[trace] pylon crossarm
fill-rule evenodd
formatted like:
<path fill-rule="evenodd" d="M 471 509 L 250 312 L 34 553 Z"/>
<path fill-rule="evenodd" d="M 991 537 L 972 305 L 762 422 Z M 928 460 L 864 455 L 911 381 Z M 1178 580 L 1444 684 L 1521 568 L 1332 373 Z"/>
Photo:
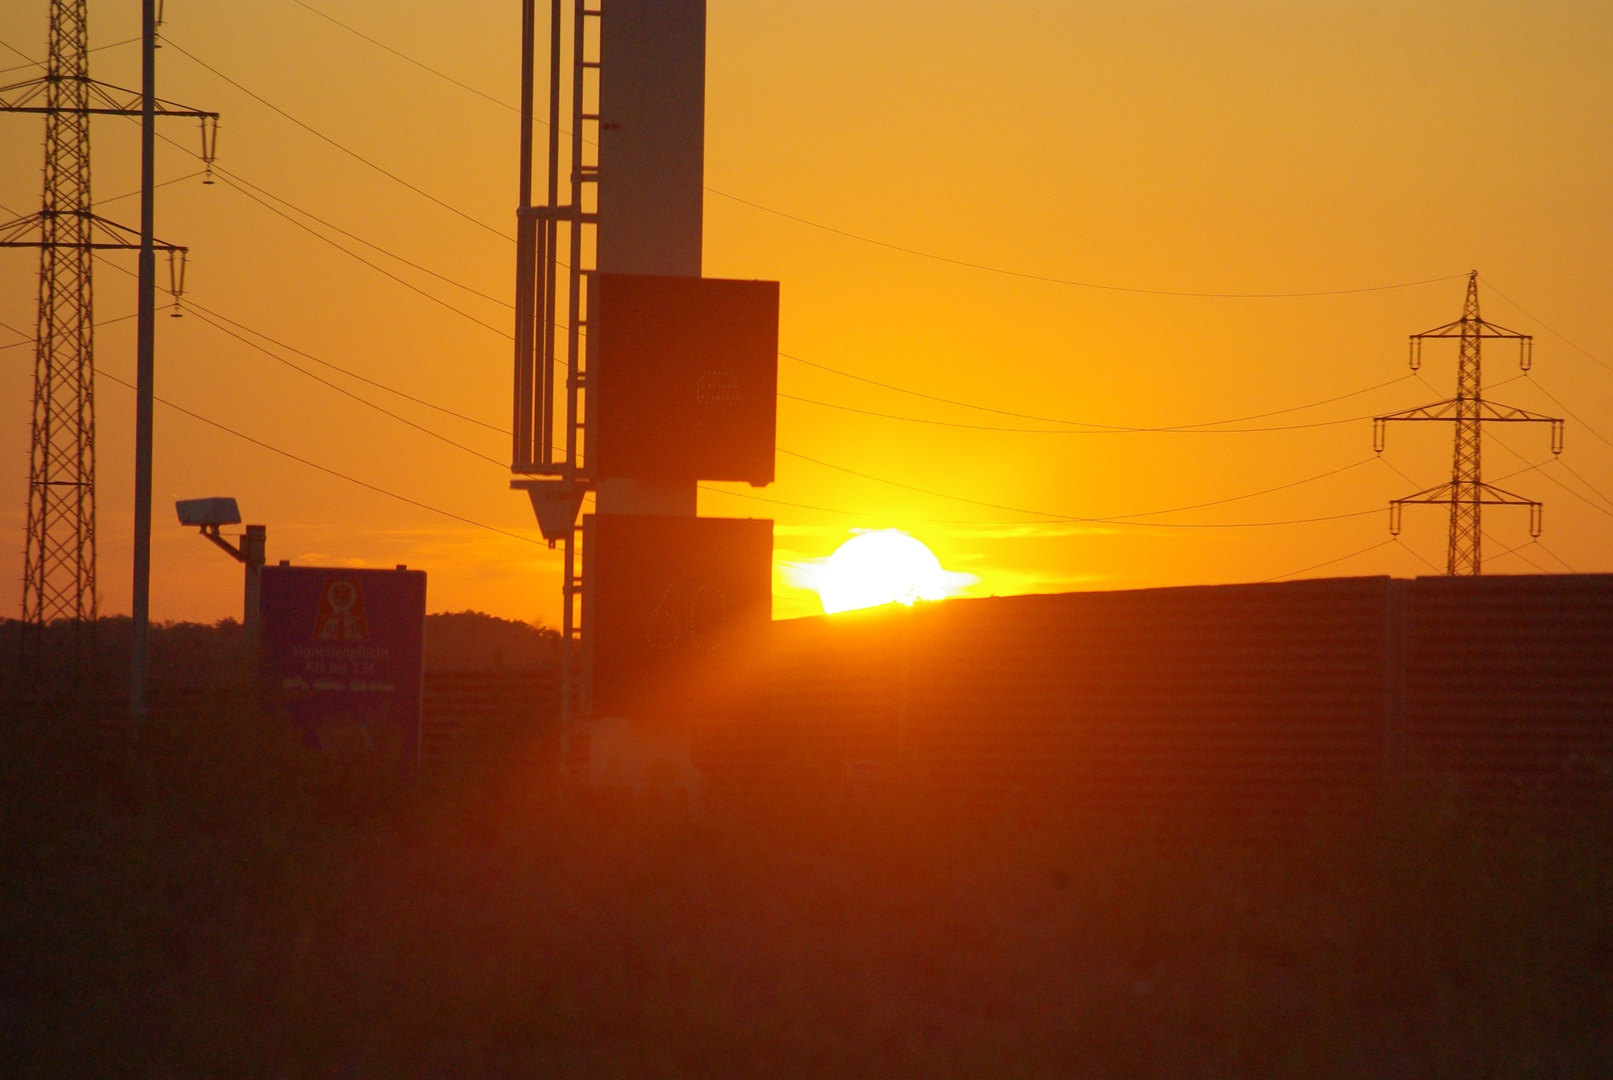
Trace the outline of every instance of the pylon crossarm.
<path fill-rule="evenodd" d="M 1479 499 L 1469 501 L 1475 501 L 1488 505 L 1514 505 L 1540 507 L 1544 505 L 1538 501 L 1500 489 L 1488 484 L 1481 483 L 1477 486 L 1479 493 Z"/>
<path fill-rule="evenodd" d="M 82 107 L 35 104 L 46 92 L 52 80 L 46 76 L 0 88 L 0 112 L 55 113 L 143 116 L 141 92 L 89 79 L 78 80 L 87 87 L 92 104 Z M 179 116 L 217 120 L 219 113 L 199 110 L 174 102 L 156 98 L 155 113 L 159 116 Z"/>
<path fill-rule="evenodd" d="M 1428 331 L 1410 335 L 1411 340 L 1427 338 L 1460 337 L 1463 320 L 1459 320 L 1438 326 Z"/>
<path fill-rule="evenodd" d="M 1535 422 L 1562 423 L 1561 419 L 1519 408 L 1495 403 L 1488 400 L 1479 401 L 1481 418 L 1486 421 L 1503 422 Z"/>
<path fill-rule="evenodd" d="M 138 231 L 122 225 L 117 222 L 91 214 L 92 229 L 98 230 L 107 237 L 106 241 L 91 245 L 97 247 L 138 249 L 140 245 L 140 235 Z M 154 249 L 171 253 L 188 251 L 185 247 L 168 243 L 160 240 L 154 240 Z"/>
<path fill-rule="evenodd" d="M 1532 340 L 1533 335 L 1513 330 L 1482 319 L 1478 321 L 1480 336 L 1487 338 L 1502 338 L 1522 340 Z"/>
<path fill-rule="evenodd" d="M 1447 400 L 1413 408 L 1395 413 L 1374 417 L 1374 423 L 1381 424 L 1393 421 L 1436 421 L 1453 419 L 1456 404 L 1455 400 Z"/>
<path fill-rule="evenodd" d="M 0 248 L 37 248 L 42 247 L 65 248 L 88 248 L 94 250 L 137 250 L 141 247 L 139 232 L 94 214 L 86 214 L 92 225 L 92 240 L 86 244 L 45 240 L 42 225 L 44 214 L 38 213 L 0 226 Z M 182 254 L 187 252 L 187 248 L 158 240 L 154 242 L 154 250 Z M 29 229 L 38 229 L 37 235 L 28 238 Z"/>
<path fill-rule="evenodd" d="M 1405 497 L 1397 499 L 1391 501 L 1391 507 L 1406 504 L 1449 504 L 1453 499 L 1452 485 L 1446 482 Z"/>

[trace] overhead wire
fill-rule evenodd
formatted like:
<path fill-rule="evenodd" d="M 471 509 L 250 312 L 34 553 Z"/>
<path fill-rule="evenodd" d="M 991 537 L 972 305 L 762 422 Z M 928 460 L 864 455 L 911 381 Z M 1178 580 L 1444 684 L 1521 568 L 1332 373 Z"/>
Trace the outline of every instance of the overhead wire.
<path fill-rule="evenodd" d="M 1395 542 L 1394 537 L 1351 553 L 1297 570 L 1262 579 L 1257 583 L 1270 583 L 1275 582 L 1347 561 L 1379 549 Z"/>
<path fill-rule="evenodd" d="M 1490 435 L 1489 439 L 1516 459 L 1528 464 L 1528 468 L 1518 471 L 1523 472 L 1536 471 L 1547 480 L 1604 515 L 1613 517 L 1613 511 L 1598 504 L 1545 471 L 1544 466 L 1555 460 L 1560 462 L 1560 458 L 1555 458 L 1530 465 L 1526 457 L 1501 440 L 1498 436 Z M 1504 480 L 1520 473 L 1516 472 L 1498 479 Z"/>
<path fill-rule="evenodd" d="M 927 495 L 985 507 L 1044 518 L 1052 522 L 1113 525 L 1152 528 L 1217 528 L 1262 527 L 1301 524 L 1358 517 L 1379 511 L 1371 510 L 1309 518 L 1259 522 L 1204 523 L 1148 522 L 1130 520 L 1143 514 L 1111 517 L 1067 515 L 994 503 L 920 487 L 863 472 L 779 447 L 779 453 L 850 475 Z M 1179 512 L 1186 508 L 1148 512 L 1152 515 Z M 1236 501 L 1251 495 L 1221 501 Z"/>
<path fill-rule="evenodd" d="M 1337 426 L 1372 419 L 1374 413 L 1340 419 L 1299 424 L 1275 425 L 1253 428 L 1173 427 L 1095 427 L 1086 429 L 1068 428 L 1059 429 L 1014 427 L 973 424 L 894 414 L 824 401 L 783 392 L 778 392 L 780 398 L 837 410 L 904 422 L 959 429 L 1009 433 L 1056 435 L 1182 434 L 1237 434 L 1300 430 Z"/>
<path fill-rule="evenodd" d="M 1493 292 L 1528 318 L 1584 356 L 1608 371 L 1613 372 L 1613 365 L 1606 362 L 1564 335 L 1542 320 L 1498 288 L 1490 278 L 1481 275 L 1480 279 Z"/>
<path fill-rule="evenodd" d="M 1536 538 L 1534 542 L 1543 551 L 1571 573 L 1580 573 L 1576 568 L 1558 555 Z"/>
<path fill-rule="evenodd" d="M 1092 288 L 1102 288 L 1111 289 L 1117 291 L 1134 292 L 1158 295 L 1191 296 L 1232 298 L 1266 298 L 1289 297 L 1317 296 L 1326 295 L 1343 295 L 1352 293 L 1381 291 L 1391 289 L 1405 288 L 1423 284 L 1427 284 L 1439 281 L 1451 280 L 1461 275 L 1453 275 L 1449 277 L 1416 282 L 1410 282 L 1386 286 L 1378 286 L 1367 288 L 1340 290 L 1331 290 L 1301 293 L 1262 293 L 1258 294 L 1246 293 L 1188 293 L 1176 291 L 1162 290 L 1137 289 L 1115 286 L 1105 286 L 1087 282 L 1081 282 L 1058 279 L 1047 278 L 1040 275 L 1036 275 L 1024 274 L 1019 272 L 1006 270 L 981 264 L 968 263 L 961 260 L 956 260 L 913 249 L 902 248 L 898 245 L 894 245 L 849 233 L 826 226 L 819 225 L 819 223 L 813 222 L 774 210 L 771 208 L 729 195 L 726 193 L 712 189 L 714 193 L 728 197 L 766 211 L 772 213 L 777 213 L 809 225 L 816 227 L 829 229 L 829 231 L 838 232 L 856 239 L 863 240 L 883 246 L 905 251 L 911 254 L 918 255 L 924 257 L 937 259 L 962 265 L 970 266 L 974 268 L 993 272 L 1010 274 L 1014 276 L 1027 277 L 1042 280 L 1048 280 L 1060 283 Z M 341 150 L 370 167 L 407 187 L 409 187 L 417 193 L 451 210 L 460 216 L 466 218 L 486 229 L 493 231 L 498 235 L 504 236 L 508 239 L 507 235 L 502 233 L 483 222 L 476 219 L 439 200 L 418 188 L 417 188 L 393 174 L 345 147 L 319 132 L 261 97 L 240 84 L 199 59 L 178 45 L 173 45 L 177 50 L 215 75 L 234 86 L 239 90 L 258 101 L 262 104 L 294 123 Z M 954 496 L 936 492 L 927 492 L 923 489 L 913 488 L 909 485 L 900 484 L 899 482 L 891 481 L 878 477 L 867 474 L 858 473 L 853 470 L 841 470 L 873 480 L 885 483 L 889 483 L 899 487 L 904 487 L 945 498 L 949 498 L 981 505 L 989 506 L 996 508 L 1009 510 L 1010 512 L 1032 514 L 1047 517 L 1054 518 L 1058 520 L 1075 521 L 1109 522 L 1109 523 L 1122 524 L 1129 523 L 1121 519 L 1079 518 L 1074 518 L 1057 515 L 1049 515 L 1044 512 L 1038 511 L 1032 511 L 1009 507 L 998 506 L 997 504 L 985 503 L 978 500 L 965 499 L 958 496 Z M 306 4 L 301 3 L 301 0 L 293 0 L 301 5 L 315 14 L 319 15 L 336 24 L 355 33 L 380 47 L 387 49 L 387 51 L 396 53 L 401 58 L 408 60 L 427 70 L 439 75 L 451 82 L 454 82 L 464 88 L 480 94 L 480 92 L 457 81 L 435 70 L 408 57 L 361 33 L 327 16 Z M 406 263 L 431 274 L 436 277 L 442 278 L 453 284 L 459 285 L 460 284 L 437 274 L 409 261 L 396 256 L 377 245 L 374 245 L 355 236 L 314 216 L 309 213 L 309 217 L 319 221 L 323 224 L 356 240 L 369 246 L 374 247 L 390 257 L 396 258 L 400 261 Z M 1295 522 L 1246 523 L 1229 523 L 1221 525 L 1202 525 L 1183 523 L 1135 523 L 1138 524 L 1169 525 L 1174 525 L 1178 527 L 1220 527 L 1249 526 L 1265 524 L 1276 524 L 1299 523 L 1298 521 Z M 1235 501 L 1242 498 L 1254 497 L 1254 494 L 1263 494 L 1263 492 L 1244 496 L 1240 496 L 1225 500 L 1216 500 L 1215 503 L 1197 504 L 1198 506 L 1213 505 L 1220 502 Z M 364 379 L 364 381 L 369 382 L 391 392 L 400 394 L 400 396 L 411 397 L 410 395 L 403 394 L 373 380 Z M 802 457 L 805 460 L 812 461 L 830 468 L 842 468 L 826 462 L 822 462 L 799 454 L 793 456 Z M 831 407 L 845 408 L 841 406 L 836 406 L 823 402 L 817 402 L 811 399 L 801 398 L 796 399 L 816 404 L 825 405 Z M 343 248 L 339 244 L 334 246 L 363 261 L 372 266 L 375 266 L 347 249 Z M 1283 488 L 1294 486 L 1300 483 L 1311 482 L 1308 480 L 1293 482 L 1295 483 L 1291 484 L 1282 485 L 1277 488 L 1267 490 L 1279 490 Z M 317 380 L 319 378 L 312 375 L 296 365 L 289 365 Z M 1290 410 L 1278 410 L 1277 412 L 1297 411 L 1300 409 L 1315 406 L 1300 406 Z M 264 205 L 284 217 L 287 216 L 266 203 Z M 1313 519 L 1300 519 L 1301 521 L 1322 520 L 1331 520 L 1335 518 L 1317 518 Z M 461 444 L 453 443 L 452 440 L 444 440 L 463 449 L 468 449 Z M 328 238 L 322 236 L 313 230 L 309 229 L 315 235 L 329 242 Z M 443 302 L 439 299 L 427 293 L 423 294 L 440 303 Z M 1335 517 L 1346 517 L 1361 516 L 1358 514 L 1352 514 L 1348 515 L 1338 515 Z M 1344 397 L 1356 396 L 1356 393 L 1364 393 L 1369 391 L 1360 391 L 1348 395 L 1344 395 Z M 897 419 L 914 420 L 918 418 L 898 417 L 891 417 Z M 1327 424 L 1320 424 L 1316 425 L 1296 425 L 1296 427 L 1303 426 L 1330 426 Z M 342 369 L 326 364 L 336 370 L 342 370 L 347 374 L 353 374 Z M 261 346 L 257 346 L 249 340 L 247 343 L 261 350 Z M 388 272 L 379 267 L 373 267 L 382 273 Z M 249 193 L 237 188 L 244 195 L 251 197 Z M 497 101 L 484 93 L 479 96 L 487 97 L 491 100 Z M 493 427 L 480 421 L 474 421 L 473 422 L 480 423 L 484 426 Z M 481 457 L 487 457 L 473 450 L 469 452 L 475 453 Z M 465 419 L 472 419 L 459 414 L 453 414 Z M 1175 511 L 1158 511 L 1153 513 L 1167 513 Z M 292 220 L 294 224 L 302 224 L 288 217 L 288 220 Z M 734 492 L 722 492 L 726 494 L 742 494 Z M 333 384 L 326 383 L 334 388 L 341 390 Z M 950 426 L 976 426 L 974 425 L 947 425 Z M 431 404 L 419 399 L 414 399 L 426 404 Z M 1259 415 L 1276 415 L 1277 413 L 1261 414 Z M 405 284 L 410 284 L 400 279 L 396 279 Z M 781 500 L 762 500 L 767 501 L 779 502 Z M 1334 423 L 1341 423 L 1350 421 L 1335 421 Z M 213 324 L 216 328 L 223 329 L 216 324 Z M 396 414 L 386 413 L 397 418 Z M 1226 421 L 1225 423 L 1239 422 L 1237 421 Z M 284 362 L 283 358 L 274 357 Z M 851 410 L 865 412 L 868 410 Z M 383 408 L 378 411 L 387 412 Z M 875 414 L 888 416 L 891 414 Z M 1272 430 L 1283 430 L 1280 428 L 1275 428 Z M 1173 429 L 1171 430 L 1188 430 L 1187 429 Z M 792 453 L 789 451 L 780 451 L 786 453 Z M 342 393 L 349 393 L 343 389 Z M 1349 466 L 1345 468 L 1352 468 L 1356 466 Z M 460 285 L 459 287 L 468 288 L 468 287 Z M 1368 388 L 1370 389 L 1377 389 L 1378 387 Z M 447 412 L 452 412 L 449 410 L 441 410 Z M 1249 429 L 1252 430 L 1264 430 L 1262 429 Z M 711 490 L 723 490 L 721 489 L 708 489 Z M 242 183 L 250 183 L 243 180 Z M 324 365 L 324 361 L 318 361 Z M 270 193 L 264 192 L 265 196 Z M 360 402 L 365 399 L 359 398 Z M 1322 476 L 1332 475 L 1329 473 Z M 791 357 L 791 359 L 799 359 L 797 358 Z M 804 361 L 806 364 L 811 362 Z M 1332 400 L 1342 400 L 1340 399 L 1331 399 Z M 1143 515 L 1133 515 L 1136 516 L 1145 516 Z M 416 288 L 411 285 L 410 288 Z M 360 376 L 353 377 L 364 378 Z M 871 382 L 874 380 L 865 380 Z M 259 198 L 257 201 L 262 202 Z M 288 202 L 286 205 L 291 206 Z M 420 429 L 425 430 L 429 431 L 429 429 Z M 828 509 L 826 508 L 817 508 L 820 509 Z M 267 339 L 267 335 L 263 336 Z M 324 380 L 318 380 L 319 381 L 324 382 Z M 1325 402 L 1317 404 L 1325 404 Z M 484 323 L 484 326 L 489 325 Z M 244 341 L 247 339 L 240 339 Z M 371 406 L 378 408 L 378 406 Z"/>
<path fill-rule="evenodd" d="M 1496 554 L 1485 557 L 1487 562 L 1504 558 L 1510 555 L 1515 556 L 1542 573 L 1549 573 L 1545 569 L 1522 553 L 1522 549 L 1537 543 L 1536 539 L 1532 539 Z M 1493 543 L 1500 543 L 1487 533 L 1480 532 L 1483 537 Z"/>
<path fill-rule="evenodd" d="M 471 294 L 513 310 L 514 305 L 500 298 L 484 292 L 394 252 L 330 221 L 215 163 L 210 165 L 211 172 L 225 179 L 225 183 L 243 196 L 256 202 L 343 253 L 440 304 L 444 301 L 385 270 L 263 201 L 265 198 L 403 264 Z M 200 153 L 158 132 L 157 138 L 201 161 Z M 507 337 L 512 335 L 466 315 L 474 321 Z M 459 314 L 467 314 L 456 308 L 443 304 Z"/>
<path fill-rule="evenodd" d="M 0 351 L 37 344 L 37 338 L 32 335 L 22 340 L 0 346 Z M 135 318 L 136 314 L 132 313 L 127 315 L 97 321 L 92 324 L 93 329 Z M 7 329 L 16 330 L 5 323 L 0 325 L 5 325 Z"/>
<path fill-rule="evenodd" d="M 155 395 L 153 399 L 164 406 L 238 438 L 296 462 L 393 499 L 472 526 L 541 547 L 547 547 L 546 542 L 503 529 L 412 498 L 368 482 L 275 446 Z M 99 373 L 116 383 L 131 390 L 135 389 L 134 385 L 102 369 Z"/>
<path fill-rule="evenodd" d="M 1444 570 L 1406 543 L 1402 537 L 1396 536 L 1392 539 L 1437 574 L 1445 574 Z"/>
<path fill-rule="evenodd" d="M 990 412 L 1036 419 L 1046 422 L 1085 426 L 1089 431 L 1031 429 L 969 424 L 890 414 L 781 392 L 780 397 L 818 406 L 909 422 L 968 429 L 1037 434 L 1157 433 L 1254 433 L 1334 426 L 1370 418 L 1365 416 L 1298 425 L 1275 425 L 1258 428 L 1229 428 L 1217 426 L 1310 409 L 1380 389 L 1412 377 L 1407 375 L 1365 389 L 1298 406 L 1226 420 L 1154 427 L 1109 425 L 1032 416 L 959 402 L 880 382 L 781 352 L 780 356 L 836 374 L 920 397 Z M 389 257 L 475 295 L 512 309 L 510 304 L 406 258 L 334 224 L 217 165 L 215 169 L 234 190 L 352 258 L 455 313 L 508 339 L 513 335 L 483 321 L 346 248 L 254 195 L 254 191 Z M 193 152 L 165 137 L 168 142 L 188 152 Z"/>
<path fill-rule="evenodd" d="M 709 187 L 705 190 L 738 203 L 831 233 L 880 247 L 939 262 L 1005 276 L 1093 290 L 1166 297 L 1216 299 L 1296 299 L 1350 295 L 1404 289 L 1461 279 L 1462 273 L 1385 285 L 1339 289 L 1287 292 L 1210 292 L 1156 289 L 1108 284 L 1030 273 L 941 255 L 877 239 L 820 223 Z"/>
<path fill-rule="evenodd" d="M 1357 417 L 1300 425 L 1277 425 L 1259 428 L 1226 428 L 1213 425 L 1235 423 L 1318 407 L 1392 385 L 1412 376 L 1404 376 L 1368 388 L 1316 402 L 1229 420 L 1156 427 L 1110 425 L 1036 417 L 957 402 L 878 382 L 781 352 L 780 356 L 847 377 L 935 400 L 1007 415 L 1025 416 L 1051 423 L 1080 424 L 1094 431 L 1054 430 L 977 425 L 890 414 L 780 392 L 782 398 L 814 405 L 902 421 L 968 429 L 1016 433 L 1049 434 L 1150 433 L 1253 433 L 1333 426 L 1369 418 Z M 217 165 L 214 170 L 235 191 L 357 261 L 459 315 L 509 340 L 513 335 L 449 303 L 345 247 L 255 195 L 254 191 L 393 259 L 468 292 L 512 309 L 510 304 L 377 245 L 298 206 Z"/>
<path fill-rule="evenodd" d="M 781 448 L 779 452 L 868 479 L 933 495 L 1019 513 L 1046 517 L 1059 522 L 1128 525 L 1143 527 L 1255 527 L 1309 523 L 1314 521 L 1361 516 L 1361 512 L 1330 517 L 1248 523 L 1168 523 L 1135 521 L 1127 519 L 1174 513 L 1248 499 L 1312 482 L 1364 464 L 1368 459 L 1312 477 L 1255 492 L 1187 506 L 1107 518 L 1093 517 L 1074 517 L 993 504 L 918 488 L 885 478 L 858 472 Z M 205 317 L 215 313 L 188 300 L 183 303 L 184 307 L 216 329 L 302 374 L 389 417 L 481 459 L 502 467 L 505 463 L 404 417 L 322 378 L 249 339 Z M 855 517 L 866 515 L 774 499 L 700 485 L 706 490 L 783 505 L 788 505 L 825 512 L 852 513 Z M 423 404 L 432 404 L 422 399 L 405 394 L 377 381 L 354 375 L 366 382 Z M 218 318 L 244 331 L 290 348 L 268 336 L 220 315 Z M 297 350 L 290 350 L 347 374 L 354 374 Z M 507 435 L 507 430 L 479 421 L 472 421 Z M 463 419 L 472 419 L 461 414 L 451 413 Z M 978 524 L 984 522 L 956 522 Z"/>
<path fill-rule="evenodd" d="M 1397 384 L 1413 377 L 1408 374 L 1363 389 L 1305 404 L 1221 421 L 1209 421 L 1190 424 L 1152 427 L 1112 425 L 1016 412 L 943 397 L 862 376 L 780 351 L 779 356 L 804 365 L 886 389 L 945 404 L 1022 419 L 1084 427 L 1130 431 L 1180 430 L 1246 422 L 1322 406 L 1365 394 Z"/>
<path fill-rule="evenodd" d="M 442 208 L 494 235 L 513 243 L 514 237 L 437 197 L 321 132 L 200 59 L 165 35 L 164 43 L 246 95 L 305 131 L 384 176 L 405 187 Z"/>
<path fill-rule="evenodd" d="M 215 165 L 213 170 L 230 182 L 249 188 L 255 193 L 284 206 L 336 232 L 403 264 L 471 294 L 490 301 L 510 310 L 514 310 L 514 305 L 499 297 L 484 292 L 396 253 L 335 224 L 271 192 L 235 173 Z M 251 192 L 241 191 L 249 198 L 253 197 Z M 339 250 L 348 251 L 338 245 Z"/>
<path fill-rule="evenodd" d="M 510 434 L 509 429 L 445 407 L 424 398 L 406 392 L 342 366 L 333 363 L 230 318 L 187 297 L 182 303 L 185 308 L 209 315 L 242 331 L 260 338 L 303 358 L 376 388 L 457 419 L 506 435 Z"/>
<path fill-rule="evenodd" d="M 513 112 L 519 112 L 518 108 L 461 81 L 408 55 L 345 23 L 301 0 L 290 0 L 294 3 L 317 16 L 403 60 L 494 104 Z"/>
<path fill-rule="evenodd" d="M 1573 411 L 1554 395 L 1536 378 L 1531 375 L 1528 379 L 1530 383 L 1556 405 L 1569 417 L 1600 441 L 1609 447 L 1613 447 L 1613 442 Z"/>
<path fill-rule="evenodd" d="M 1463 275 L 1457 274 L 1393 284 L 1342 289 L 1289 292 L 1202 292 L 1140 288 L 1074 280 L 1029 273 L 958 259 L 895 244 L 813 221 L 705 185 L 704 190 L 727 199 L 816 228 L 862 242 L 924 258 L 1001 275 L 1096 290 L 1184 298 L 1255 299 L 1309 298 L 1349 295 L 1403 289 L 1461 279 Z M 475 88 L 345 23 L 301 0 L 291 1 L 346 31 L 423 70 L 512 112 L 520 112 L 515 106 Z M 547 127 L 547 122 L 535 116 L 535 121 Z"/>
<path fill-rule="evenodd" d="M 46 62 L 35 60 L 26 53 L 1 40 L 0 45 L 17 55 L 26 59 L 27 63 L 6 68 L 0 68 L 0 75 L 30 68 L 47 69 Z M 86 51 L 92 53 L 139 42 L 141 38 L 135 37 L 90 48 Z"/>
<path fill-rule="evenodd" d="M 141 195 L 143 189 L 135 189 L 116 196 L 94 200 L 91 206 L 102 206 Z M 158 189 L 188 180 L 198 176 L 206 175 L 206 170 L 197 170 L 185 175 L 154 183 L 153 188 Z M 173 142 L 160 134 L 158 138 L 164 138 L 164 141 Z"/>
<path fill-rule="evenodd" d="M 250 192 L 220 171 L 220 178 L 224 184 L 295 226 L 421 296 L 479 326 L 507 339 L 513 339 L 513 335 L 507 331 L 477 317 L 345 247 Z"/>
<path fill-rule="evenodd" d="M 199 317 L 210 316 L 245 333 L 257 336 L 308 360 L 395 395 L 445 414 L 506 435 L 510 434 L 509 430 L 441 406 L 322 359 L 229 318 L 186 297 L 181 303 L 182 308 Z M 480 457 L 488 457 L 474 450 L 418 425 L 311 373 L 251 341 L 213 324 L 215 327 L 301 373 L 394 418 Z M 133 276 L 132 271 L 107 261 L 107 265 L 129 276 Z M 496 459 L 486 458 L 501 465 L 506 464 Z M 96 258 L 106 262 L 103 256 L 97 254 Z"/>
<path fill-rule="evenodd" d="M 413 421 L 328 380 L 278 355 L 244 336 L 213 320 L 198 310 L 191 308 L 192 314 L 201 321 L 222 333 L 273 359 L 310 379 L 323 385 L 377 412 L 453 447 L 501 468 L 507 467 L 507 462 L 490 456 Z"/>

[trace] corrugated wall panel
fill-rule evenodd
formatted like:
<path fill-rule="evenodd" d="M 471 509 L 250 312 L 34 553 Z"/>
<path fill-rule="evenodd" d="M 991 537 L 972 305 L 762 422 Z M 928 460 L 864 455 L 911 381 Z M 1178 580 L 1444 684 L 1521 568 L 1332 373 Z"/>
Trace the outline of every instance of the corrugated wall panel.
<path fill-rule="evenodd" d="M 706 734 L 703 759 L 716 791 L 762 777 L 777 791 L 829 793 L 878 769 L 949 798 L 976 800 L 1020 795 L 1098 806 L 1165 806 L 1269 814 L 1290 813 L 1317 802 L 1362 799 L 1405 763 L 1472 783 L 1573 800 L 1613 785 L 1613 576 L 1399 580 L 1372 578 L 983 599 L 774 624 L 774 698 L 745 720 Z"/>
<path fill-rule="evenodd" d="M 1458 776 L 1479 795 L 1505 794 L 1549 805 L 1568 805 L 1605 791 L 1613 765 L 1613 575 L 1553 575 L 1467 579 L 1419 579 L 1409 588 L 1406 621 L 1406 735 L 1408 762 L 1412 768 Z"/>

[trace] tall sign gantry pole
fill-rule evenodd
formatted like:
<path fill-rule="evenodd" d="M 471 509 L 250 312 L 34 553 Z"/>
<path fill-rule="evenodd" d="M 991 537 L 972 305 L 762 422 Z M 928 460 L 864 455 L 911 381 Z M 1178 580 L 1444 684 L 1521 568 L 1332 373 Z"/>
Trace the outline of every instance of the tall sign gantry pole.
<path fill-rule="evenodd" d="M 22 615 L 24 650 L 37 674 L 44 628 L 53 621 L 68 620 L 79 626 L 78 648 L 87 647 L 97 612 L 93 291 L 93 261 L 97 250 L 141 250 L 141 233 L 92 213 L 89 120 L 92 115 L 144 116 L 146 95 L 93 80 L 88 71 L 87 0 L 51 0 L 48 57 L 44 76 L 0 88 L 0 112 L 37 113 L 45 117 L 44 185 L 41 211 L 0 225 L 0 246 L 40 249 L 38 309 Z M 150 107 L 155 115 L 191 117 L 201 121 L 203 160 L 211 165 L 219 115 L 152 99 Z M 186 248 L 151 240 L 152 278 L 156 251 L 166 252 L 170 262 L 170 287 L 176 298 L 182 285 Z"/>
<path fill-rule="evenodd" d="M 601 0 L 549 0 L 546 201 L 533 206 L 536 54 L 538 21 L 536 0 L 523 0 L 522 108 L 517 243 L 513 472 L 524 477 L 511 485 L 529 492 L 545 538 L 562 546 L 562 728 L 569 735 L 572 717 L 579 710 L 580 608 L 583 587 L 577 531 L 577 511 L 594 484 L 582 452 L 588 380 L 587 296 L 598 262 Z M 562 102 L 570 124 L 561 127 Z"/>
<path fill-rule="evenodd" d="M 1480 315 L 1476 270 L 1469 277 L 1463 316 L 1458 320 L 1410 337 L 1410 367 L 1414 371 L 1420 370 L 1424 340 L 1452 338 L 1459 340 L 1456 395 L 1453 399 L 1374 418 L 1374 450 L 1384 450 L 1387 423 L 1401 421 L 1441 421 L 1455 424 L 1451 481 L 1391 502 L 1391 533 L 1400 533 L 1402 508 L 1408 504 L 1436 504 L 1449 506 L 1448 576 L 1479 576 L 1482 564 L 1482 508 L 1486 505 L 1529 506 L 1531 536 L 1540 536 L 1543 504 L 1485 483 L 1482 479 L 1482 439 L 1483 423 L 1550 423 L 1552 452 L 1562 453 L 1564 420 L 1489 401 L 1482 394 L 1482 343 L 1485 338 L 1518 341 L 1520 368 L 1527 373 L 1532 363 L 1532 337 L 1485 321 Z"/>

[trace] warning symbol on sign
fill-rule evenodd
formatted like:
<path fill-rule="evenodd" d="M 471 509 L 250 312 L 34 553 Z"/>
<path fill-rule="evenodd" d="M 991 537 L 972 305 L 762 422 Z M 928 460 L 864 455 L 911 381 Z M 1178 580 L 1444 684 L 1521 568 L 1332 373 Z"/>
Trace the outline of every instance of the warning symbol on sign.
<path fill-rule="evenodd" d="M 362 596 L 358 585 L 354 580 L 338 579 L 325 583 L 316 620 L 314 636 L 316 640 L 365 642 L 369 636 Z"/>

